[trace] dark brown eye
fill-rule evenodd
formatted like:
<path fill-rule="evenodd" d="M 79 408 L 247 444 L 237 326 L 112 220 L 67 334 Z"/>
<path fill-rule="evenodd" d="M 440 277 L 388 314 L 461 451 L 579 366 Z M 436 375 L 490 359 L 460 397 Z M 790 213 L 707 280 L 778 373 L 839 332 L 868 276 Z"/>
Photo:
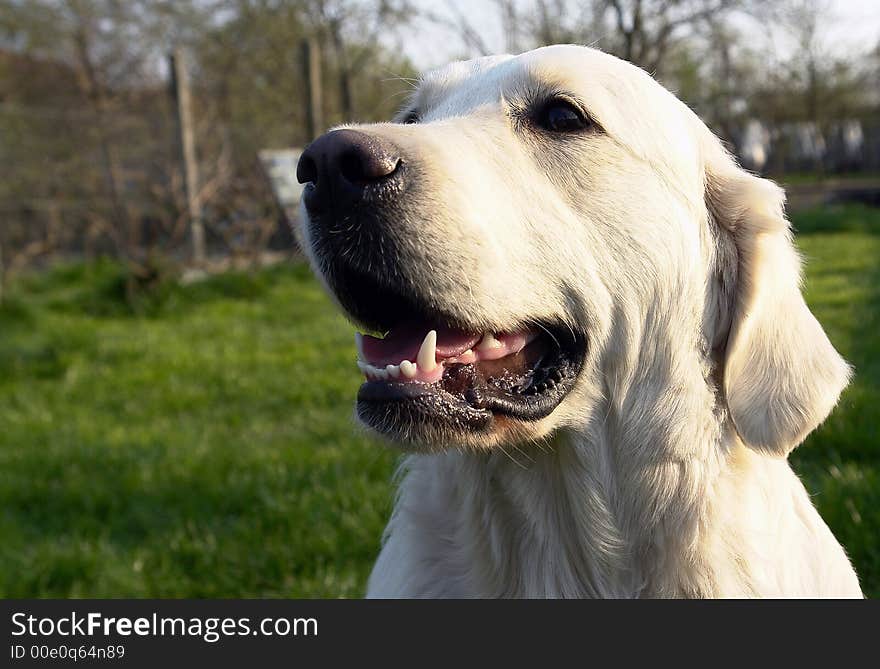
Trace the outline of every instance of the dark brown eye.
<path fill-rule="evenodd" d="M 591 126 L 591 122 L 585 117 L 582 112 L 569 102 L 559 99 L 548 101 L 541 111 L 537 119 L 538 125 L 548 131 L 560 133 L 569 133 L 584 130 Z"/>
<path fill-rule="evenodd" d="M 403 124 L 414 124 L 419 123 L 420 119 L 418 113 L 414 110 L 407 113 L 403 119 Z"/>

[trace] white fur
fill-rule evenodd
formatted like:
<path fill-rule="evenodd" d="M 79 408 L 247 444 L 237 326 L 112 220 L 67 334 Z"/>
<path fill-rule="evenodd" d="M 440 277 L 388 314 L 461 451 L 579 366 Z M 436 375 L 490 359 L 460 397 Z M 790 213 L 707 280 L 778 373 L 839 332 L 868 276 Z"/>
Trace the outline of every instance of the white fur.
<path fill-rule="evenodd" d="M 862 596 L 855 572 L 784 457 L 830 413 L 850 373 L 805 305 L 798 287 L 800 271 L 778 187 L 741 170 L 696 115 L 641 70 L 593 49 L 558 45 L 523 54 L 456 63 L 425 77 L 412 102 L 423 120 L 417 125 L 380 124 L 358 128 L 388 138 L 420 165 L 430 201 L 398 222 L 413 241 L 409 259 L 434 304 L 483 328 L 503 331 L 527 320 L 558 320 L 587 334 L 589 350 L 576 388 L 550 416 L 534 424 L 507 425 L 481 441 L 465 436 L 406 455 L 401 469 L 398 499 L 367 592 L 372 597 L 715 597 Z M 538 86 L 578 97 L 602 130 L 562 144 L 512 122 L 510 112 Z"/>

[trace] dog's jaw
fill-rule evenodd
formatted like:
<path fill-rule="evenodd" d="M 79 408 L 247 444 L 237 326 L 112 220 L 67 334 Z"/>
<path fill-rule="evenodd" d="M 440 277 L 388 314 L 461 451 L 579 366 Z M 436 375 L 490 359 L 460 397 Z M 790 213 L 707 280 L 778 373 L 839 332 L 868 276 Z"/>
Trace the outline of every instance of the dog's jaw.
<path fill-rule="evenodd" d="M 435 450 L 456 445 L 486 449 L 512 436 L 521 439 L 531 431 L 534 439 L 533 423 L 548 417 L 565 399 L 576 383 L 584 357 L 585 338 L 566 339 L 552 334 L 549 329 L 536 329 L 511 333 L 490 333 L 477 336 L 444 332 L 439 339 L 436 330 L 429 330 L 421 344 L 393 331 L 383 340 L 358 336 L 360 360 L 357 364 L 367 379 L 358 394 L 358 416 L 365 425 L 409 448 Z M 398 363 L 391 362 L 404 355 L 409 356 Z"/>

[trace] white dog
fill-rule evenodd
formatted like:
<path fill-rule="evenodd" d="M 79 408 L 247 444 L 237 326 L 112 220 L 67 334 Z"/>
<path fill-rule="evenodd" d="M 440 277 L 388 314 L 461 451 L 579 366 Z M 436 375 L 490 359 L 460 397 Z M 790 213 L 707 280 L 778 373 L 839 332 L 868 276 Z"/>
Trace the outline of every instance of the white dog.
<path fill-rule="evenodd" d="M 396 505 L 367 593 L 375 597 L 715 597 L 862 596 L 854 570 L 785 458 L 832 410 L 851 373 L 805 304 L 799 289 L 800 269 L 778 186 L 742 170 L 694 113 L 639 68 L 593 49 L 558 45 L 523 54 L 453 63 L 424 77 L 397 123 L 351 126 L 328 133 L 307 148 L 297 170 L 305 186 L 301 239 L 316 272 L 353 321 L 382 338 L 358 334 L 359 366 L 366 377 L 356 404 L 361 422 L 407 447 Z"/>

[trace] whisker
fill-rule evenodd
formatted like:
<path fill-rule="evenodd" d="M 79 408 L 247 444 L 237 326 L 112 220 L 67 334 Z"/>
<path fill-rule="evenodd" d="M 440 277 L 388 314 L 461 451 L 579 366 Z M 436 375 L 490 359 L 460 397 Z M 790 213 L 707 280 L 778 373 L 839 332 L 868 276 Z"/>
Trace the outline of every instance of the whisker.
<path fill-rule="evenodd" d="M 499 444 L 498 447 L 506 457 L 512 461 L 515 464 L 526 471 L 528 468 L 521 463 L 511 455 L 508 451 L 504 449 L 504 447 Z"/>
<path fill-rule="evenodd" d="M 544 331 L 553 341 L 557 348 L 561 349 L 562 347 L 559 341 L 552 332 L 539 322 L 534 321 L 535 325 Z"/>
<path fill-rule="evenodd" d="M 516 445 L 513 445 L 513 448 L 518 452 L 524 456 L 529 462 L 534 463 L 535 461 L 534 459 Z"/>

